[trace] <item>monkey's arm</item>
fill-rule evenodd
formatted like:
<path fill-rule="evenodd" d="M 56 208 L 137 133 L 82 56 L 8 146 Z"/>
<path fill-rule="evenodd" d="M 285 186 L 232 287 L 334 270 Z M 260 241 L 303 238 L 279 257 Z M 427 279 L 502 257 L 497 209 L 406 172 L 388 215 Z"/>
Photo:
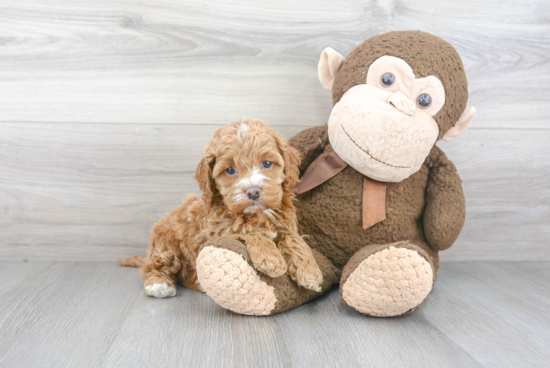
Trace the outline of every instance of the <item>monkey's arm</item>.
<path fill-rule="evenodd" d="M 300 176 L 302 176 L 311 163 L 324 151 L 325 147 L 329 142 L 328 137 L 328 130 L 326 125 L 322 125 L 304 130 L 289 139 L 289 144 L 299 151 L 302 160 L 299 167 L 300 171 Z"/>
<path fill-rule="evenodd" d="M 449 248 L 458 237 L 463 227 L 465 219 L 465 201 L 460 178 L 456 171 L 456 167 L 436 145 L 425 162 L 430 169 L 426 200 L 427 202 L 423 220 L 425 236 L 429 244 L 437 250 L 443 250 Z"/>

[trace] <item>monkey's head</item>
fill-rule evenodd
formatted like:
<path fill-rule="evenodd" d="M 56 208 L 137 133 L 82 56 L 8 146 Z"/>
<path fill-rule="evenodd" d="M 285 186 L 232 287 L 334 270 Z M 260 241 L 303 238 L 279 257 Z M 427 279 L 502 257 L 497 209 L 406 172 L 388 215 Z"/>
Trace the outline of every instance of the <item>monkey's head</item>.
<path fill-rule="evenodd" d="M 375 180 L 386 182 L 400 182 L 419 170 L 437 140 L 449 140 L 463 133 L 471 122 L 475 113 L 474 107 L 466 107 L 468 96 L 467 81 L 461 58 L 453 47 L 445 41 L 428 33 L 417 31 L 388 32 L 368 39 L 350 53 L 346 59 L 331 48 L 326 48 L 321 55 L 318 68 L 319 78 L 324 88 L 332 91 L 334 106 L 328 122 L 329 140 L 336 153 L 348 164 L 363 174 Z"/>

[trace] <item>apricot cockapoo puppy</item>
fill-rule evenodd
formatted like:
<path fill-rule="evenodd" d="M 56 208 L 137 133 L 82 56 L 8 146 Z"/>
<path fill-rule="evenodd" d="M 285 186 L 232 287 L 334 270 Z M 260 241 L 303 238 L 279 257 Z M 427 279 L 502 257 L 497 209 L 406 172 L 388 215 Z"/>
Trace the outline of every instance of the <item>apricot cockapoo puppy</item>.
<path fill-rule="evenodd" d="M 146 256 L 132 257 L 123 262 L 119 261 L 121 265 L 140 267 L 145 280 L 144 288 L 147 295 L 162 298 L 176 295 L 176 282 L 187 288 L 201 291 L 196 272 L 196 258 L 204 243 L 210 239 L 226 236 L 245 242 L 254 267 L 261 272 L 274 278 L 288 273 L 298 285 L 316 291 L 321 291 L 322 273 L 309 247 L 298 233 L 293 190 L 299 179 L 299 156 L 297 151 L 289 145 L 282 135 L 259 120 L 241 121 L 217 129 L 213 134 L 213 138 L 205 147 L 195 176 L 203 195 L 190 194 L 184 197 L 180 207 L 170 212 L 153 226 Z"/>

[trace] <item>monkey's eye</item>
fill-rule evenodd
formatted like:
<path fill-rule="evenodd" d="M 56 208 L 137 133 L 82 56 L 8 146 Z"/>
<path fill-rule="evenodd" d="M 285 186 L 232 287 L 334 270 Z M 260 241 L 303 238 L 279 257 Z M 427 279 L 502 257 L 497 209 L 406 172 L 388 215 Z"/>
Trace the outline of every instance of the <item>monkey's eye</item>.
<path fill-rule="evenodd" d="M 429 94 L 423 93 L 418 96 L 416 102 L 418 106 L 419 107 L 423 109 L 427 108 L 431 105 L 432 101 L 431 97 Z"/>
<path fill-rule="evenodd" d="M 395 76 L 391 73 L 386 73 L 382 75 L 381 79 L 381 83 L 384 87 L 388 87 L 392 86 L 395 82 Z"/>
<path fill-rule="evenodd" d="M 230 176 L 234 176 L 236 173 L 236 171 L 234 167 L 231 167 L 225 170 L 225 172 Z"/>
<path fill-rule="evenodd" d="M 269 161 L 264 161 L 262 165 L 264 167 L 262 168 L 269 169 L 271 166 L 272 168 L 273 163 Z"/>

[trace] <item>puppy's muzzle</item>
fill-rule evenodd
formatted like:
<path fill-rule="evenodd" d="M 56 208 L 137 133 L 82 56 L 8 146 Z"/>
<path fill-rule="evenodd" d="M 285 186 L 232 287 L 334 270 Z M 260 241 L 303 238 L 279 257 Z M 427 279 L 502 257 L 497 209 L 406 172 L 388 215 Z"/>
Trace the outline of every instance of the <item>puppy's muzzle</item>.
<path fill-rule="evenodd" d="M 258 199 L 260 196 L 260 188 L 258 187 L 252 187 L 247 189 L 246 189 L 245 193 L 249 199 L 254 200 Z"/>

